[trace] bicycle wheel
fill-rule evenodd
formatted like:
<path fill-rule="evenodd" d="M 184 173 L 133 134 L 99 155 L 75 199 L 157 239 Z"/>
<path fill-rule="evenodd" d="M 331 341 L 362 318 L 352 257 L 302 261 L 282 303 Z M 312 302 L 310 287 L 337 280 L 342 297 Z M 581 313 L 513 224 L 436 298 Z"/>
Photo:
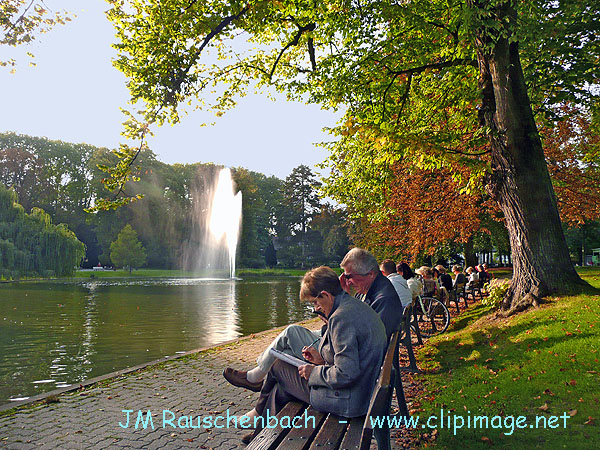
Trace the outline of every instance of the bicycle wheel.
<path fill-rule="evenodd" d="M 419 311 L 418 318 L 419 328 L 422 335 L 428 337 L 443 333 L 448 328 L 450 320 L 450 315 L 446 306 L 438 299 L 430 297 L 423 297 L 422 302 L 423 307 L 421 311 Z"/>

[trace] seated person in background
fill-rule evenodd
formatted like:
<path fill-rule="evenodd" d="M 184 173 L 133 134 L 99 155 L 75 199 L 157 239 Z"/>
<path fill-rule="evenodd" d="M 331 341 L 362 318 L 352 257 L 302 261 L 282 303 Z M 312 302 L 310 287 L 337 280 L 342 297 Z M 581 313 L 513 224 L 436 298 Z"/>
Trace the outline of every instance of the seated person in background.
<path fill-rule="evenodd" d="M 493 273 L 492 272 L 488 270 L 488 266 L 485 262 L 484 264 L 483 262 L 482 267 L 487 276 L 487 281 L 490 282 L 494 277 Z"/>
<path fill-rule="evenodd" d="M 453 282 L 452 277 L 448 274 L 447 273 L 445 267 L 441 265 L 437 265 L 435 268 L 439 271 L 439 276 L 438 280 L 441 285 L 442 286 L 449 292 L 452 290 L 453 286 Z"/>
<path fill-rule="evenodd" d="M 463 285 L 467 283 L 467 279 L 465 275 L 462 272 L 462 268 L 458 265 L 453 265 L 452 270 L 455 275 L 455 277 L 453 285 L 456 286 L 457 284 L 461 284 Z"/>
<path fill-rule="evenodd" d="M 288 401 L 295 399 L 310 403 L 316 410 L 351 418 L 366 414 L 373 389 L 386 351 L 387 341 L 385 328 L 377 313 L 365 303 L 343 291 L 337 274 L 328 267 L 321 266 L 306 273 L 302 281 L 300 296 L 301 300 L 312 302 L 316 310 L 323 312 L 329 323 L 318 348 L 304 347 L 303 356 L 309 363 L 297 368 L 280 360 L 273 364 L 264 382 L 255 408 L 246 414 L 256 423 L 253 417 L 277 414 Z"/>
<path fill-rule="evenodd" d="M 407 282 L 412 294 L 413 301 L 417 296 L 422 295 L 423 289 L 423 285 L 419 279 L 417 278 L 408 264 L 403 262 L 397 266 L 397 270 Z"/>
<path fill-rule="evenodd" d="M 412 293 L 406 280 L 401 275 L 397 273 L 396 264 L 390 259 L 386 259 L 380 263 L 380 272 L 389 279 L 396 290 L 402 304 L 403 310 L 412 302 Z"/>
<path fill-rule="evenodd" d="M 445 267 L 441 265 L 437 265 L 434 269 L 438 274 L 437 279 L 440 291 L 440 299 L 444 304 L 448 305 L 449 303 L 450 293 L 453 287 L 452 280 L 451 276 L 446 273 Z"/>
<path fill-rule="evenodd" d="M 475 267 L 478 273 L 480 284 L 482 287 L 485 283 L 489 282 L 490 278 L 489 275 L 482 264 L 479 265 Z"/>
<path fill-rule="evenodd" d="M 422 276 L 423 282 L 423 296 L 434 296 L 438 294 L 439 288 L 437 280 L 434 277 L 433 271 L 430 267 L 426 266 L 422 266 L 414 272 Z"/>
<path fill-rule="evenodd" d="M 402 317 L 402 305 L 397 293 L 390 281 L 380 273 L 377 261 L 373 255 L 367 251 L 359 248 L 353 248 L 345 256 L 340 265 L 345 270 L 339 278 L 341 287 L 348 292 L 352 290 L 379 315 L 385 326 L 388 339 L 391 335 L 400 325 Z M 303 348 L 307 346 L 318 347 L 321 337 L 325 331 L 326 325 L 320 330 L 312 331 L 298 325 L 290 325 L 280 333 L 257 359 L 257 366 L 249 371 L 238 370 L 228 367 L 223 371 L 223 375 L 228 382 L 235 386 L 242 387 L 256 392 L 260 391 L 265 377 L 276 359 L 270 352 L 272 348 L 303 359 Z"/>
<path fill-rule="evenodd" d="M 468 279 L 467 288 L 470 288 L 478 284 L 479 278 L 479 276 L 477 272 L 473 267 L 469 266 L 466 270 L 467 276 L 468 274 Z"/>

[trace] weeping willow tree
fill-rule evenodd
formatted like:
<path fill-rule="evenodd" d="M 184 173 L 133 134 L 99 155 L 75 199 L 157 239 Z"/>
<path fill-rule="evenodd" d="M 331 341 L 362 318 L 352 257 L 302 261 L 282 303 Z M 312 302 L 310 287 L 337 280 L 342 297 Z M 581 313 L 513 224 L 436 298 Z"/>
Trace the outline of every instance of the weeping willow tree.
<path fill-rule="evenodd" d="M 58 276 L 71 276 L 85 254 L 85 247 L 67 227 L 63 224 L 54 225 L 49 215 L 39 208 L 33 208 L 30 214 L 26 214 L 22 206 L 17 203 L 17 196 L 15 192 L 6 188 L 0 184 L 0 277 L 7 279 L 13 279 L 25 276 L 41 276 L 45 277 Z"/>

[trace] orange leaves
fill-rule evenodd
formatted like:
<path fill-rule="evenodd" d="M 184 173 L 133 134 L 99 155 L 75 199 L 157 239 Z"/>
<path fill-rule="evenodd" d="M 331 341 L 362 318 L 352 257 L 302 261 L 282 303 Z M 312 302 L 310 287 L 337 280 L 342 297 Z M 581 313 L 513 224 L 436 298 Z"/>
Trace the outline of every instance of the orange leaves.
<path fill-rule="evenodd" d="M 572 107 L 565 106 L 563 111 L 568 118 L 555 124 L 553 128 L 545 128 L 541 130 L 544 146 L 544 150 L 549 172 L 553 180 L 553 184 L 562 220 L 572 226 L 583 224 L 587 221 L 600 219 L 600 185 L 597 181 L 600 177 L 600 169 L 597 159 L 593 155 L 594 151 L 600 144 L 600 137 L 591 128 L 589 119 L 583 113 Z"/>
<path fill-rule="evenodd" d="M 454 181 L 450 171 L 446 168 L 430 169 L 419 169 L 407 163 L 399 163 L 393 169 L 394 178 L 385 190 L 385 198 L 386 208 L 393 212 L 385 220 L 371 225 L 371 235 L 367 238 L 381 245 L 396 248 L 398 256 L 416 255 L 421 252 L 432 253 L 439 244 L 449 240 L 466 241 L 480 225 L 479 217 L 482 210 L 481 197 L 477 195 L 459 194 L 459 184 Z M 468 178 L 468 170 L 464 169 L 465 177 Z"/>

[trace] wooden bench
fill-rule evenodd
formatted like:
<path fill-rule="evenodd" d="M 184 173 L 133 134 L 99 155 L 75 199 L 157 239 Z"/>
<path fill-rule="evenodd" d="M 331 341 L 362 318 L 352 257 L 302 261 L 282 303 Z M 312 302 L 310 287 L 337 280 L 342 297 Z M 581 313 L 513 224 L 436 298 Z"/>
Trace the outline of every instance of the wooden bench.
<path fill-rule="evenodd" d="M 474 303 L 477 300 L 475 295 L 479 295 L 480 299 L 483 299 L 483 295 L 481 289 L 479 280 L 477 280 L 467 284 L 465 288 L 465 303 L 468 296 L 471 295 Z"/>
<path fill-rule="evenodd" d="M 420 332 L 416 310 L 411 302 L 405 309 L 402 321 L 402 325 L 400 339 L 405 348 L 406 348 L 409 359 L 409 366 L 399 368 L 402 370 L 417 373 L 421 373 L 417 366 L 412 343 L 411 328 L 414 329 L 419 345 L 423 345 L 423 341 Z"/>
<path fill-rule="evenodd" d="M 386 450 L 390 449 L 390 431 L 387 424 L 394 387 L 398 387 L 398 379 L 401 382 L 398 370 L 398 355 L 399 331 L 392 335 L 369 406 L 367 415 L 350 419 L 331 414 L 316 411 L 313 407 L 301 402 L 288 402 L 285 406 L 277 415 L 278 423 L 275 428 L 265 428 L 252 440 L 246 449 L 253 450 L 263 450 L 282 449 L 289 450 L 312 449 L 317 450 L 329 449 L 333 450 L 340 449 L 369 449 L 373 434 L 376 438 L 378 449 Z M 280 425 L 282 417 L 301 417 L 296 422 L 299 428 L 285 428 Z M 371 418 L 377 417 L 386 418 L 384 422 L 385 426 L 372 428 Z M 408 415 L 403 390 L 397 400 L 404 402 L 402 409 Z M 314 427 L 311 419 L 305 426 L 305 417 L 314 417 Z"/>
<path fill-rule="evenodd" d="M 451 302 L 455 302 L 457 313 L 460 313 L 459 302 L 462 297 L 466 308 L 468 308 L 467 298 L 466 291 L 466 283 L 456 283 L 453 287 L 449 294 L 449 305 Z"/>

